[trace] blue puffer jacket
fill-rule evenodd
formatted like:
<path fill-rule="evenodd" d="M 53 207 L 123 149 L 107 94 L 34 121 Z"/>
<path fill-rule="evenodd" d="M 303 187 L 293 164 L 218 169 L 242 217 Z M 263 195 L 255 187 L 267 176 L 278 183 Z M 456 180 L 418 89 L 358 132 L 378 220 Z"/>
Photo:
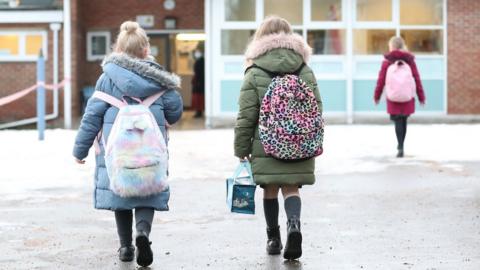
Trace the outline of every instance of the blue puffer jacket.
<path fill-rule="evenodd" d="M 164 90 L 168 91 L 150 107 L 163 134 L 166 139 L 166 122 L 172 124 L 178 121 L 182 115 L 183 107 L 181 96 L 175 89 L 179 87 L 180 81 L 178 76 L 167 72 L 159 65 L 150 61 L 132 58 L 124 54 L 115 53 L 106 57 L 103 63 L 103 73 L 98 80 L 95 89 L 106 93 L 120 99 L 124 96 L 138 97 L 142 99 Z M 168 211 L 169 190 L 156 195 L 143 198 L 123 198 L 113 193 L 109 188 L 109 180 L 105 166 L 103 145 L 101 145 L 101 153 L 96 156 L 95 183 L 94 201 L 96 209 L 127 210 L 139 207 L 150 207 L 160 211 Z M 119 109 L 95 98 L 91 98 L 88 102 L 76 139 L 73 152 L 74 157 L 80 160 L 85 159 L 97 135 L 101 129 L 106 142 Z"/>

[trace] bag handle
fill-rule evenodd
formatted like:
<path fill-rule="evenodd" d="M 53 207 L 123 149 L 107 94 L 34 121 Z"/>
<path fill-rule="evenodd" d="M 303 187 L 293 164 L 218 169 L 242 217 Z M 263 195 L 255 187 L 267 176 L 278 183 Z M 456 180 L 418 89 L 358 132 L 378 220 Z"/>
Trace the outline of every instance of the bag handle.
<path fill-rule="evenodd" d="M 245 170 L 248 173 L 250 181 L 253 185 L 254 181 L 253 180 L 253 175 L 250 162 L 248 161 L 242 161 L 237 167 L 237 168 L 234 173 L 232 179 L 233 177 L 233 182 L 235 183 L 240 174 Z"/>

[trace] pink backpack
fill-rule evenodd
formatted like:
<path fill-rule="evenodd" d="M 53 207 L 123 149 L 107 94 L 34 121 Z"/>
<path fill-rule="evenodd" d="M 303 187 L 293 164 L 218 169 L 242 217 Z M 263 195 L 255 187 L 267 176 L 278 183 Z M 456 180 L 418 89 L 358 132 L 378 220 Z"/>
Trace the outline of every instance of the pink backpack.
<path fill-rule="evenodd" d="M 415 83 L 410 66 L 402 60 L 397 60 L 387 68 L 386 82 L 385 86 L 387 99 L 391 101 L 398 102 L 407 102 L 414 98 L 416 87 Z"/>

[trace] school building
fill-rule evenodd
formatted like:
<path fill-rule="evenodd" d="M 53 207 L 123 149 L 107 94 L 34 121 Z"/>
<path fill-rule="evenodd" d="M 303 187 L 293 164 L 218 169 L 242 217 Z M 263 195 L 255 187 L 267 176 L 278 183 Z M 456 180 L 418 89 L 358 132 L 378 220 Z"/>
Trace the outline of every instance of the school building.
<path fill-rule="evenodd" d="M 58 74 L 58 82 L 67 77 L 67 89 L 59 91 L 59 116 L 49 124 L 67 125 L 71 114 L 74 123 L 81 116 L 83 99 L 88 96 L 101 72 L 100 63 L 104 56 L 109 53 L 120 24 L 126 20 L 136 20 L 146 29 L 151 41 L 152 53 L 158 62 L 182 77 L 182 94 L 187 109 L 191 103 L 191 78 L 193 74 L 193 52 L 199 43 L 205 43 L 206 122 L 209 127 L 232 123 L 237 111 L 237 100 L 244 72 L 243 53 L 250 38 L 264 17 L 271 14 L 282 16 L 291 22 L 295 31 L 303 36 L 314 51 L 310 64 L 316 75 L 323 100 L 326 117 L 349 123 L 385 118 L 385 101 L 376 107 L 373 102 L 373 91 L 383 55 L 388 49 L 387 42 L 392 35 L 400 35 L 405 39 L 409 50 L 414 53 L 427 97 L 426 107 L 418 107 L 416 117 L 441 121 L 463 121 L 480 119 L 480 83 L 478 73 L 480 69 L 480 1 L 476 0 L 194 0 L 95 0 L 0 0 L 0 98 L 6 96 L 35 83 L 35 59 L 41 47 L 47 63 L 47 83 L 54 81 L 54 74 Z M 35 94 L 30 94 L 22 99 L 0 107 L 0 125 L 35 116 Z M 56 104 L 54 95 L 50 92 L 47 112 L 52 112 Z M 53 59 L 58 54 L 58 65 Z"/>

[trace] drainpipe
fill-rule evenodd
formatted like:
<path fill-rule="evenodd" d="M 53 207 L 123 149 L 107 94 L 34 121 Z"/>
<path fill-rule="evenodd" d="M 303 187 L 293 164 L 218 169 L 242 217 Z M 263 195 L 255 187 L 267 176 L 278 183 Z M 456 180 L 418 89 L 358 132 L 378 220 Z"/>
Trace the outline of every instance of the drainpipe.
<path fill-rule="evenodd" d="M 63 5 L 64 27 L 63 33 L 64 39 L 64 58 L 63 56 L 64 64 L 64 79 L 66 80 L 64 90 L 64 128 L 69 129 L 72 127 L 72 108 L 71 69 L 71 11 L 70 0 L 63 0 Z"/>
<path fill-rule="evenodd" d="M 54 119 L 58 117 L 59 97 L 57 84 L 58 86 L 58 33 L 61 27 L 61 24 L 57 23 L 52 23 L 51 25 L 50 23 L 50 28 L 53 32 L 53 83 L 55 88 L 53 90 L 53 98 L 54 96 L 53 105 L 53 112 L 51 115 L 47 116 L 47 118 Z"/>

